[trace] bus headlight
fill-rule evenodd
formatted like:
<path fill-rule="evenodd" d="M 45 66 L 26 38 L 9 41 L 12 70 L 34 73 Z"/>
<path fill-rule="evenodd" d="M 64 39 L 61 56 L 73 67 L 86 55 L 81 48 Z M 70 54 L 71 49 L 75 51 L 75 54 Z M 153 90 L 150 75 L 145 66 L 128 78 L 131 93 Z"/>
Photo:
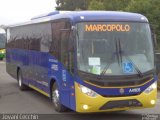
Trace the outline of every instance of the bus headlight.
<path fill-rule="evenodd" d="M 92 97 L 96 97 L 98 94 L 92 90 L 84 86 L 79 84 L 80 85 L 78 85 L 82 93 L 86 94 L 87 95 Z"/>
<path fill-rule="evenodd" d="M 5 53 L 4 50 L 1 50 L 0 53 L 4 54 Z"/>
<path fill-rule="evenodd" d="M 149 94 L 152 90 L 157 89 L 157 82 L 155 82 L 151 85 L 146 89 L 145 89 L 144 93 L 148 94 L 148 92 Z"/>

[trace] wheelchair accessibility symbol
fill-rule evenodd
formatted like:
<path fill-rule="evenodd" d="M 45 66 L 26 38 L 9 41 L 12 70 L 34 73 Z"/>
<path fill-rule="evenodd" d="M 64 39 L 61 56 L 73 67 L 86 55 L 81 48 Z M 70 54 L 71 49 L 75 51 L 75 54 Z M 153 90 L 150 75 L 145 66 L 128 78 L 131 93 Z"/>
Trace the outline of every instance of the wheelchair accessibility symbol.
<path fill-rule="evenodd" d="M 124 62 L 123 65 L 123 72 L 126 73 L 133 73 L 134 71 L 133 64 L 130 62 Z"/>

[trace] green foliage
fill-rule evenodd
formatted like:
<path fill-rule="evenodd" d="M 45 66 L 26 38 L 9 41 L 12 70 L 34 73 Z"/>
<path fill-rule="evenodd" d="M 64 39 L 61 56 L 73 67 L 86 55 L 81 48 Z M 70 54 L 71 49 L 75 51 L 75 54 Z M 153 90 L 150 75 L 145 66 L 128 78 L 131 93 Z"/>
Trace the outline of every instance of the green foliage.
<path fill-rule="evenodd" d="M 56 10 L 87 10 L 88 8 L 89 0 L 56 0 L 56 4 L 57 4 Z"/>
<path fill-rule="evenodd" d="M 117 11 L 121 11 L 125 10 L 125 9 L 131 1 L 132 0 L 104 0 L 105 2 L 104 1 L 105 6 L 105 10 L 110 10 Z"/>
<path fill-rule="evenodd" d="M 132 1 L 130 0 L 91 0 L 91 2 L 89 4 L 88 9 L 93 10 L 115 10 L 113 11 L 120 10 L 124 10 L 129 3 Z"/>
<path fill-rule="evenodd" d="M 105 8 L 104 3 L 100 1 L 92 0 L 89 5 L 88 8 L 90 10 L 105 10 Z"/>

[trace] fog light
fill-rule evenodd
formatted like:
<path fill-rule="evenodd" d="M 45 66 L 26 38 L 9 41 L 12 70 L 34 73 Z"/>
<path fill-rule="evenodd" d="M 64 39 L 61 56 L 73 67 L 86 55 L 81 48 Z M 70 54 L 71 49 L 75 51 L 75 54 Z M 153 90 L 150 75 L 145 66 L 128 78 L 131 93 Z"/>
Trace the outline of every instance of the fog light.
<path fill-rule="evenodd" d="M 153 106 L 155 104 L 155 100 L 151 100 L 150 102 Z"/>
<path fill-rule="evenodd" d="M 88 105 L 83 105 L 83 109 L 87 110 L 88 109 Z"/>

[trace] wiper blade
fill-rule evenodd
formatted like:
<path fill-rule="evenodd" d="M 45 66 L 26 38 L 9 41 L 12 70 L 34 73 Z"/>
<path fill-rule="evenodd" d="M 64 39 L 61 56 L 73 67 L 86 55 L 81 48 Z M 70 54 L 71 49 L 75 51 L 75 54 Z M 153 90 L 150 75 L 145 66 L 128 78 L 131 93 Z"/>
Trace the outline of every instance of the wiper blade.
<path fill-rule="evenodd" d="M 137 72 L 140 77 L 143 77 L 143 74 L 137 66 L 130 57 L 126 54 L 124 55 L 127 59 L 127 61 L 128 59 L 130 63 L 131 62 Z M 119 39 L 119 45 L 120 55 L 122 55 L 122 53 L 124 54 L 123 50 L 122 52 L 121 42 Z M 122 56 L 121 57 L 121 64 L 122 62 Z"/>
<path fill-rule="evenodd" d="M 114 54 L 113 52 L 113 55 L 110 59 L 111 61 L 105 66 L 100 75 L 101 76 L 103 76 L 109 68 L 109 67 L 112 63 L 112 60 L 114 56 L 117 55 L 118 63 L 119 65 L 120 63 L 119 62 L 119 58 L 118 45 L 116 39 L 115 42 L 115 46 L 116 50 Z"/>
<path fill-rule="evenodd" d="M 139 75 L 141 77 L 143 77 L 143 74 L 137 66 L 131 59 L 128 55 L 125 55 L 126 58 L 128 58 L 126 59 L 130 61 Z"/>
<path fill-rule="evenodd" d="M 118 44 L 119 50 L 118 54 L 119 53 L 120 65 L 122 65 L 122 53 L 121 42 L 119 38 L 118 40 Z"/>
<path fill-rule="evenodd" d="M 106 72 L 111 64 L 111 62 L 105 66 L 103 70 L 100 74 L 100 76 L 103 76 Z"/>
<path fill-rule="evenodd" d="M 134 67 L 140 77 L 143 77 L 143 74 L 137 66 L 130 57 L 126 54 L 124 52 L 122 49 L 121 42 L 120 40 L 115 40 L 115 43 L 116 51 L 110 59 L 111 61 L 112 59 L 116 54 L 118 62 L 118 63 L 121 67 L 122 65 L 123 58 L 122 60 L 123 54 L 125 58 L 130 62 L 131 62 L 131 63 Z M 103 76 L 109 68 L 112 63 L 112 61 L 108 63 L 104 68 L 100 75 L 101 76 Z"/>

